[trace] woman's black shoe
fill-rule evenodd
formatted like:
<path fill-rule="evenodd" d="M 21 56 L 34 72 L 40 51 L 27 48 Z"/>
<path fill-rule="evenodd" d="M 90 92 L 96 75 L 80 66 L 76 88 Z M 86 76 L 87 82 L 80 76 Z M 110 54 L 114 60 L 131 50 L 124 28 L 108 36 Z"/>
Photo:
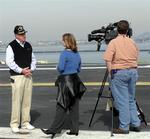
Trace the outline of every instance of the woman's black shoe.
<path fill-rule="evenodd" d="M 78 136 L 78 133 L 68 132 L 67 131 L 67 135 L 73 135 Z"/>
<path fill-rule="evenodd" d="M 52 135 L 51 138 L 53 138 L 54 137 L 56 133 L 54 133 L 48 130 L 42 129 L 41 129 L 43 133 L 47 134 L 48 135 L 52 134 L 50 135 Z"/>

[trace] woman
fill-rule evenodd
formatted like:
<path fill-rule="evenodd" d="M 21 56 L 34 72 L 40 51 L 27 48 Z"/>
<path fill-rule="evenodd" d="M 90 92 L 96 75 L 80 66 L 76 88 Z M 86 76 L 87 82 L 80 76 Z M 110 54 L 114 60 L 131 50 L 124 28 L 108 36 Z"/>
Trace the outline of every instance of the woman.
<path fill-rule="evenodd" d="M 65 49 L 61 54 L 60 56 L 59 63 L 57 69 L 58 70 L 60 74 L 55 84 L 58 88 L 57 101 L 56 109 L 56 113 L 55 118 L 52 124 L 48 130 L 40 129 L 46 134 L 51 134 L 52 136 L 51 135 L 52 139 L 54 137 L 56 133 L 60 133 L 63 127 L 65 120 L 66 114 L 67 116 L 67 111 L 69 111 L 70 119 L 71 119 L 70 126 L 70 132 L 67 132 L 68 135 L 78 135 L 79 127 L 79 98 L 80 100 L 82 96 L 86 89 L 85 87 L 78 76 L 78 74 L 81 70 L 81 60 L 80 56 L 78 52 L 77 46 L 75 38 L 72 34 L 68 33 L 67 33 L 62 36 L 62 37 Z"/>

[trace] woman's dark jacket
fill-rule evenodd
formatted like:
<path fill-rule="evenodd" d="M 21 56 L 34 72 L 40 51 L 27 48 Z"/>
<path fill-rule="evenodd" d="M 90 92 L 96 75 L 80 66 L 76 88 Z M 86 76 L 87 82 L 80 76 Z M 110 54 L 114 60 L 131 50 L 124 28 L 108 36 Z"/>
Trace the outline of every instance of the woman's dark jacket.
<path fill-rule="evenodd" d="M 64 109 L 67 109 L 74 104 L 76 98 L 81 99 L 81 98 L 86 90 L 86 88 L 83 83 L 80 79 L 78 75 L 79 74 L 71 74 L 69 75 L 59 75 L 55 83 L 55 87 L 56 85 L 58 88 L 57 99 L 57 103 L 61 105 Z"/>

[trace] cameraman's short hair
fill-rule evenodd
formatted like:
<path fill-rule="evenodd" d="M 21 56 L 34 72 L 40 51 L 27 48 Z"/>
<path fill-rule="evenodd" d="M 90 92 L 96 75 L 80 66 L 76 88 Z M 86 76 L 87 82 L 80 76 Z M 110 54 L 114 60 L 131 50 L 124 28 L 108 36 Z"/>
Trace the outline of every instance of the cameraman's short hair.
<path fill-rule="evenodd" d="M 127 33 L 129 29 L 129 25 L 128 21 L 124 20 L 120 20 L 122 21 L 119 21 L 117 25 L 117 29 L 119 34 L 126 34 Z"/>

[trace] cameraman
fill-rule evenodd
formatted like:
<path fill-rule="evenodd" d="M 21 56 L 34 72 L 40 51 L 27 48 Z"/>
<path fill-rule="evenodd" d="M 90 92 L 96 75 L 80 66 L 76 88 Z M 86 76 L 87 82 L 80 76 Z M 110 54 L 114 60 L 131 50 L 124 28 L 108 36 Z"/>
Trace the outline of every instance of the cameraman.
<path fill-rule="evenodd" d="M 140 126 L 141 122 L 138 116 L 136 104 L 135 99 L 135 92 L 136 82 L 138 78 L 137 66 L 138 54 L 138 49 L 134 41 L 127 36 L 127 33 L 129 29 L 129 24 L 126 20 L 122 20 L 118 22 L 117 28 L 118 32 L 118 36 L 109 43 L 106 51 L 104 54 L 104 59 L 106 62 L 107 67 L 111 78 L 111 81 L 110 86 L 114 100 L 115 105 L 119 112 L 119 128 L 112 130 L 116 134 L 128 134 L 130 129 L 130 131 L 140 132 Z"/>

